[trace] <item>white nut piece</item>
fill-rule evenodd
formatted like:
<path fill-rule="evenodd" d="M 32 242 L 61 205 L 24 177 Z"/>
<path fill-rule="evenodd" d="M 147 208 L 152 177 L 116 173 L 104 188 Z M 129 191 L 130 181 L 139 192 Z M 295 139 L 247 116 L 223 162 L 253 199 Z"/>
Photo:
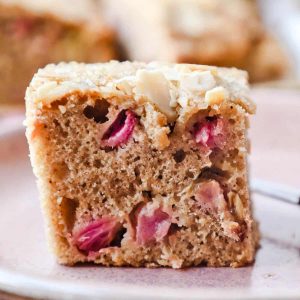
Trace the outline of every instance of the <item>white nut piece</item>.
<path fill-rule="evenodd" d="M 235 240 L 235 241 L 239 241 L 240 239 L 239 235 L 240 227 L 239 223 L 233 221 L 227 220 L 222 222 L 222 225 L 224 232 L 225 235 Z"/>
<path fill-rule="evenodd" d="M 134 76 L 129 76 L 122 78 L 115 81 L 115 85 L 117 89 L 123 91 L 125 94 L 130 95 L 132 93 L 132 89 L 134 84 L 134 80 L 135 80 Z"/>
<path fill-rule="evenodd" d="M 63 198 L 62 197 L 58 197 L 57 199 L 57 203 L 59 206 L 62 202 Z"/>
<path fill-rule="evenodd" d="M 195 71 L 191 73 L 182 74 L 180 77 L 180 88 L 186 91 L 189 91 L 195 93 L 200 93 L 211 89 L 215 87 L 216 86 L 216 82 L 214 77 L 211 72 L 212 71 Z"/>
<path fill-rule="evenodd" d="M 45 82 L 39 86 L 38 87 L 36 90 L 36 95 L 35 102 L 41 102 L 41 98 L 42 99 L 46 98 L 45 99 L 49 98 L 48 95 L 48 93 L 50 93 L 58 87 L 58 83 L 55 81 L 48 81 L 50 82 Z M 48 101 L 44 100 L 45 104 L 48 104 Z M 49 102 L 53 101 L 52 100 L 51 98 Z"/>
<path fill-rule="evenodd" d="M 59 105 L 58 107 L 61 113 L 64 114 L 66 111 L 66 107 L 62 105 Z"/>
<path fill-rule="evenodd" d="M 35 91 L 36 95 L 35 100 L 34 100 L 36 104 L 41 103 L 42 106 L 46 106 L 50 107 L 52 103 L 52 102 L 65 95 L 74 91 L 84 91 L 82 92 L 89 91 L 93 91 L 97 89 L 94 86 L 93 88 L 86 83 L 84 82 L 79 82 L 65 81 L 61 83 L 60 84 L 55 81 L 48 81 L 50 82 L 45 82 L 40 85 Z"/>
<path fill-rule="evenodd" d="M 234 207 L 234 209 L 238 218 L 241 220 L 244 218 L 244 208 L 241 200 L 238 194 L 231 192 L 228 195 L 230 207 Z"/>
<path fill-rule="evenodd" d="M 176 118 L 176 114 L 174 110 L 170 107 L 171 97 L 169 83 L 163 73 L 159 71 L 149 70 L 139 70 L 136 75 L 136 95 L 139 99 L 141 96 L 146 98 L 156 105 L 159 110 L 166 115 L 168 119 L 172 121 Z"/>
<path fill-rule="evenodd" d="M 206 102 L 210 105 L 215 105 L 219 104 L 228 99 L 229 95 L 228 91 L 224 88 L 224 87 L 218 86 L 206 92 L 205 97 L 205 102 Z"/>

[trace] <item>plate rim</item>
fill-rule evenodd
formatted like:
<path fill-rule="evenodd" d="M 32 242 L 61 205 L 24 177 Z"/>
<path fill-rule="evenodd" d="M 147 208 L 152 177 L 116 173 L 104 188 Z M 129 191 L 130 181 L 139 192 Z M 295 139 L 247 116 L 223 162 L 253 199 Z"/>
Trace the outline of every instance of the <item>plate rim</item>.
<path fill-rule="evenodd" d="M 96 299 L 116 299 L 117 296 L 121 299 L 128 299 L 132 300 L 145 299 L 183 299 L 187 300 L 200 299 L 220 299 L 220 294 L 224 300 L 233 300 L 237 299 L 246 300 L 269 299 L 271 300 L 288 299 L 300 299 L 300 291 L 292 291 L 288 289 L 274 289 L 266 291 L 254 291 L 249 288 L 247 296 L 245 290 L 227 288 L 225 294 L 224 289 L 216 288 L 190 288 L 187 294 L 186 288 L 156 287 L 155 289 L 127 284 L 120 284 L 116 286 L 110 284 L 100 285 L 96 289 L 95 285 L 91 286 L 87 290 L 87 286 L 82 288 L 77 284 L 72 283 L 62 280 L 59 283 L 52 279 L 41 279 L 36 276 L 21 274 L 0 268 L 0 289 L 3 291 L 16 294 L 20 296 L 33 297 L 33 298 L 59 299 L 63 300 L 72 299 L 76 300 L 81 299 L 91 300 Z M 171 270 L 176 272 L 177 270 Z"/>

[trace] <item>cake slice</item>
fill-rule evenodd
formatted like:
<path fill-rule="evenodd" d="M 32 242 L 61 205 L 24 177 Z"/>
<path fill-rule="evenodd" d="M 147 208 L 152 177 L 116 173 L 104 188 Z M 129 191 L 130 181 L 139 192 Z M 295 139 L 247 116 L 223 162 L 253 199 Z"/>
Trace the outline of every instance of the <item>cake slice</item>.
<path fill-rule="evenodd" d="M 256 1 L 242 0 L 163 0 L 104 0 L 108 21 L 115 27 L 130 60 L 136 60 L 147 61 L 158 60 L 183 63 L 196 63 L 223 66 L 235 66 L 249 71 L 251 81 L 260 81 L 278 78 L 284 74 L 287 68 L 287 60 L 283 51 L 276 41 L 271 37 L 264 27 L 259 17 Z"/>
<path fill-rule="evenodd" d="M 39 67 L 43 67 L 47 64 L 52 62 L 67 61 L 75 60 L 85 62 L 95 62 L 109 60 L 116 57 L 116 49 L 115 36 L 111 29 L 102 23 L 102 18 L 98 10 L 98 6 L 91 0 L 77 0 L 75 5 L 66 0 L 45 0 L 41 1 L 31 0 L 0 0 L 0 73 L 1 77 L 0 88 L 0 103 L 6 102 L 8 104 L 20 103 L 24 101 L 24 93 L 33 75 Z"/>
<path fill-rule="evenodd" d="M 101 64 L 81 64 L 75 63 L 52 65 L 38 71 L 26 92 L 27 124 L 26 133 L 30 148 L 30 156 L 34 172 L 37 177 L 39 190 L 51 247 L 60 263 L 71 265 L 80 262 L 91 262 L 111 266 L 166 266 L 178 268 L 196 265 L 239 267 L 253 262 L 258 238 L 255 223 L 252 218 L 247 176 L 247 160 L 248 142 L 247 138 L 248 116 L 255 111 L 255 106 L 248 98 L 247 76 L 245 72 L 237 70 L 197 65 L 152 63 L 111 62 Z"/>

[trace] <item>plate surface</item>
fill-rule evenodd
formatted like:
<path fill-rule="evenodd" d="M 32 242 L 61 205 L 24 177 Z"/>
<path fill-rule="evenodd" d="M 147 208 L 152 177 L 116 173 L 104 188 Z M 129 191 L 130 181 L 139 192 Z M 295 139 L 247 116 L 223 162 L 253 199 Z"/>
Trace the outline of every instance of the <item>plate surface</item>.
<path fill-rule="evenodd" d="M 157 269 L 109 268 L 91 266 L 91 265 L 72 268 L 57 265 L 47 250 L 37 191 L 28 158 L 28 152 L 23 130 L 12 130 L 10 134 L 0 134 L 0 165 L 0 289 L 22 295 L 50 299 L 229 299 L 280 299 L 285 298 L 300 299 L 300 207 L 295 206 L 253 194 L 255 215 L 259 221 L 263 237 L 254 266 L 236 269 L 224 268 L 192 268 L 184 270 Z M 252 93 L 258 105 L 257 115 L 251 119 L 252 156 L 250 161 L 252 176 L 300 187 L 300 133 L 300 92 L 290 91 L 257 89 Z"/>

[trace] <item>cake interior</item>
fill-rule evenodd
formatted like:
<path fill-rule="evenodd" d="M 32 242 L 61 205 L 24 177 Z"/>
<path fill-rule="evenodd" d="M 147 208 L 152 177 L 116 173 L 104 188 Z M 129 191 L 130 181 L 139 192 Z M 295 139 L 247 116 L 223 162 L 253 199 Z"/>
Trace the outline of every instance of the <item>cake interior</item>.
<path fill-rule="evenodd" d="M 104 98 L 97 94 L 86 94 L 74 93 L 52 103 L 50 107 L 39 111 L 35 119 L 34 129 L 31 134 L 32 142 L 39 135 L 38 143 L 43 150 L 35 154 L 41 163 L 37 168 L 43 180 L 38 182 L 44 198 L 42 203 L 49 222 L 50 234 L 53 240 L 54 250 L 61 263 L 68 264 L 90 261 L 107 265 L 158 266 L 183 267 L 193 265 L 224 266 L 240 266 L 253 261 L 256 241 L 255 225 L 252 221 L 250 204 L 248 196 L 246 166 L 247 142 L 246 135 L 247 120 L 244 110 L 238 105 L 224 103 L 217 110 L 209 109 L 195 113 L 184 125 L 179 122 L 168 123 L 170 146 L 162 150 L 155 148 L 145 129 L 146 120 L 152 117 L 144 107 L 139 107 L 128 99 Z M 219 140 L 211 147 L 196 144 L 192 133 L 196 123 L 214 124 L 222 120 L 225 138 L 221 135 Z M 106 226 L 110 231 L 106 236 L 105 247 L 100 247 L 97 241 L 90 247 L 96 251 L 86 251 L 86 246 L 75 241 L 79 235 L 89 234 L 85 229 L 90 223 L 94 226 Z M 129 112 L 135 117 L 134 129 L 127 142 L 117 147 L 109 147 L 108 136 L 113 134 L 116 127 L 124 125 L 128 120 Z M 218 207 L 211 205 L 209 198 L 219 198 Z M 146 229 L 150 226 L 155 232 L 150 232 Z"/>

